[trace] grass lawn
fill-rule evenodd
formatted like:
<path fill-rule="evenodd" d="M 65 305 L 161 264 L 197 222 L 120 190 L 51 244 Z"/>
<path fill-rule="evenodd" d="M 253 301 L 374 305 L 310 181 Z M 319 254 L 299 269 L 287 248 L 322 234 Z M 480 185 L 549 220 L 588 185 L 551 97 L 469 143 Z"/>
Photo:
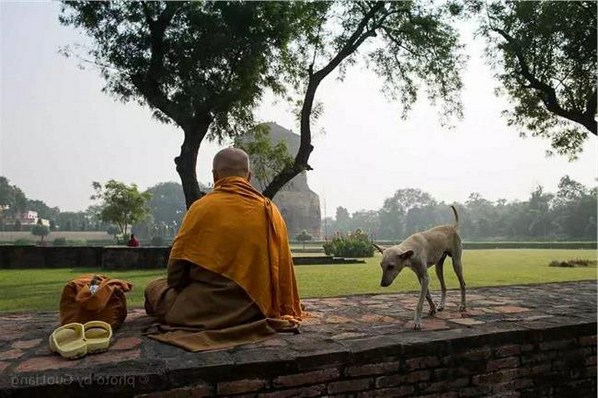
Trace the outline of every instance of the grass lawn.
<path fill-rule="evenodd" d="M 587 259 L 596 261 L 596 250 L 568 250 L 502 249 L 500 250 L 470 250 L 464 252 L 463 262 L 465 279 L 468 287 L 503 285 L 597 279 L 597 266 L 569 268 L 551 267 L 547 265 L 554 260 Z M 414 273 L 409 270 L 404 270 L 390 287 L 383 288 L 379 286 L 381 272 L 379 266 L 380 256 L 376 255 L 364 264 L 346 265 L 309 265 L 296 267 L 296 272 L 302 297 L 317 297 L 343 295 L 362 293 L 387 293 L 401 291 L 415 291 L 419 289 Z M 59 269 L 0 270 L 0 312 L 13 311 L 57 310 L 62 289 L 65 283 L 80 274 L 98 272 L 98 269 Z M 105 272 L 109 276 L 130 281 L 135 286 L 128 296 L 128 302 L 131 307 L 143 306 L 143 290 L 149 280 L 165 275 L 164 270 L 135 270 L 125 271 Z M 445 280 L 449 289 L 459 287 L 449 258 L 444 265 Z M 431 286 L 434 292 L 440 288 L 434 271 L 430 268 Z"/>

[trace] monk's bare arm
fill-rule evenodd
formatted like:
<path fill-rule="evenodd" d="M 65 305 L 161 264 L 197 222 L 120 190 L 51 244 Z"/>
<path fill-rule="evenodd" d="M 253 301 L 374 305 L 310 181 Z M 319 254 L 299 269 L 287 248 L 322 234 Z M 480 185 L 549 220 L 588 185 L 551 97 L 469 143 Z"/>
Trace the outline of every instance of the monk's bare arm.
<path fill-rule="evenodd" d="M 190 267 L 192 264 L 187 261 L 183 260 L 172 259 L 168 261 L 167 272 L 167 283 L 169 287 L 173 288 L 178 291 L 182 290 L 185 287 L 189 284 L 189 275 Z"/>

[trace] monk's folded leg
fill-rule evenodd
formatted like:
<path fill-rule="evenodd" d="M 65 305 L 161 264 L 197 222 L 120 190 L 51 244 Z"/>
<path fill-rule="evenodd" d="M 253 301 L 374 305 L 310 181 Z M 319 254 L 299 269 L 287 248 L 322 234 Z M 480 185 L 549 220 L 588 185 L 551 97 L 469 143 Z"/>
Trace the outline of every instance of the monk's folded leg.
<path fill-rule="evenodd" d="M 144 293 L 145 299 L 144 307 L 148 315 L 157 317 L 159 320 L 163 320 L 168 310 L 175 301 L 177 294 L 175 290 L 169 287 L 166 278 L 158 278 L 148 283 Z"/>
<path fill-rule="evenodd" d="M 194 265 L 190 272 L 190 278 L 192 282 L 179 292 L 176 298 L 170 306 L 163 322 L 172 326 L 181 326 L 203 330 L 210 330 L 227 328 L 253 322 L 265 318 L 261 311 L 242 288 L 230 279 L 201 267 Z"/>

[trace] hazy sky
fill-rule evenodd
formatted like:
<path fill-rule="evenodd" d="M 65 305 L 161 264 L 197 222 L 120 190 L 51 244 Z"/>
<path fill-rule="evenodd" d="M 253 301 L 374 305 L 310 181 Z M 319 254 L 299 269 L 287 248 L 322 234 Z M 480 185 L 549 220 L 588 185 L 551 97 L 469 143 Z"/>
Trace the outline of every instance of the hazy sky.
<path fill-rule="evenodd" d="M 492 92 L 496 84 L 481 56 L 482 42 L 471 40 L 471 33 L 465 29 L 470 58 L 464 77 L 465 88 L 462 94 L 465 116 L 452 131 L 440 126 L 434 109 L 424 102 L 418 103 L 405 121 L 401 120 L 399 104 L 387 102 L 380 91 L 380 80 L 363 68 L 351 70 L 342 84 L 332 79 L 324 81 L 316 98 L 324 103 L 325 113 L 314 130 L 326 132 L 316 134 L 310 163 L 314 169 L 308 175 L 309 184 L 326 204 L 326 215 L 333 215 L 337 206 L 346 206 L 351 212 L 362 209 L 378 209 L 385 199 L 401 188 L 420 188 L 439 200 L 464 202 L 472 191 L 489 199 L 526 200 L 537 184 L 554 193 L 560 178 L 566 174 L 588 186 L 595 186 L 597 149 L 595 136 L 588 140 L 578 161 L 571 162 L 559 157 L 545 158 L 548 141 L 540 139 L 521 139 L 499 114 L 506 105 L 505 100 L 496 98 Z M 113 179 L 136 184 L 143 189 L 163 181 L 179 181 L 173 162 L 182 142 L 182 132 L 151 119 L 149 111 L 134 104 L 121 104 L 100 91 L 103 85 L 97 71 L 90 68 L 80 71 L 77 60 L 59 55 L 57 48 L 80 39 L 77 33 L 60 25 L 57 19 L 59 6 L 55 3 L 20 3 L 0 2 L 1 49 L 0 173 L 22 189 L 29 198 L 42 200 L 63 210 L 83 210 L 90 204 L 91 182 Z M 264 101 L 257 114 L 259 120 L 273 121 L 298 133 L 294 118 L 287 105 L 273 105 L 271 99 Z M 216 144 L 203 142 L 198 159 L 198 177 L 201 182 L 210 182 L 211 159 L 219 148 Z"/>

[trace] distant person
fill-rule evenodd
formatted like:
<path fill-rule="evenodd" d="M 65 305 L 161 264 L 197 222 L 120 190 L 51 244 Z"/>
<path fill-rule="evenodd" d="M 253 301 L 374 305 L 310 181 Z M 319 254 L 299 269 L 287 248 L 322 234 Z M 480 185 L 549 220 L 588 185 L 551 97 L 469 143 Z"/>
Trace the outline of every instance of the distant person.
<path fill-rule="evenodd" d="M 127 246 L 130 247 L 139 247 L 140 245 L 140 241 L 136 238 L 134 234 L 131 234 L 130 237 L 129 241 L 127 242 Z"/>
<path fill-rule="evenodd" d="M 145 308 L 148 315 L 156 316 L 161 323 L 156 331 L 148 332 L 151 338 L 193 351 L 220 348 L 261 340 L 279 331 L 296 330 L 302 314 L 286 227 L 282 217 L 276 206 L 252 187 L 249 181 L 251 176 L 248 155 L 240 149 L 228 148 L 217 153 L 213 161 L 214 190 L 192 204 L 186 215 L 172 246 L 167 268 L 167 277 L 151 281 L 145 289 Z"/>

